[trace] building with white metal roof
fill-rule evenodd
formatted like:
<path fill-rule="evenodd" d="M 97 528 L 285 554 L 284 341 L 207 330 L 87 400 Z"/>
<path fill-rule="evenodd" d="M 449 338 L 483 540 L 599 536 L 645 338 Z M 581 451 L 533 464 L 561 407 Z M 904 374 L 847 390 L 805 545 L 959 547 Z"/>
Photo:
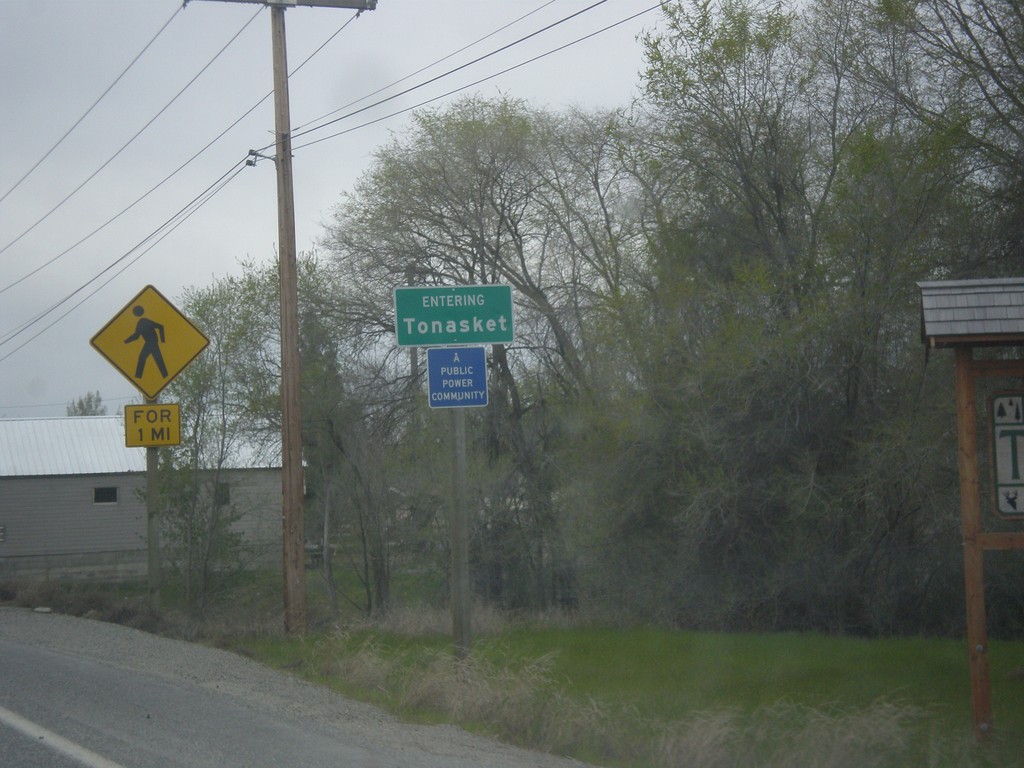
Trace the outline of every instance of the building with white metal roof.
<path fill-rule="evenodd" d="M 147 563 L 145 486 L 146 449 L 126 446 L 122 416 L 83 417 L 0 419 L 0 577 L 122 579 L 143 577 Z M 265 565 L 280 564 L 281 520 L 281 489 L 279 453 L 272 444 L 270 451 L 259 451 L 250 447 L 232 452 L 233 459 L 210 481 L 217 484 L 216 494 L 239 513 L 232 530 L 242 535 L 253 561 Z"/>
<path fill-rule="evenodd" d="M 97 416 L 0 419 L 0 477 L 87 475 L 139 472 L 145 472 L 145 448 L 126 447 L 123 416 Z M 230 454 L 224 466 L 231 469 L 280 468 L 280 442 L 276 435 L 269 446 L 246 445 L 237 447 Z"/>
<path fill-rule="evenodd" d="M 88 416 L 81 417 L 0 419 L 0 477 L 88 475 L 145 472 L 146 456 L 144 449 L 125 447 L 123 419 L 118 416 Z"/>

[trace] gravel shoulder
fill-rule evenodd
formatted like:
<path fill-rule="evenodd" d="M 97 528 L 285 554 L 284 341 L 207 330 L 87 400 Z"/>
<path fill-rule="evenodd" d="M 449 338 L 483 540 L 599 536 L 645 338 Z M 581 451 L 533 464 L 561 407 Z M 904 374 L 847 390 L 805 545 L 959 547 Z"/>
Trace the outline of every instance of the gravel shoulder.
<path fill-rule="evenodd" d="M 421 750 L 437 757 L 451 757 L 454 762 L 471 761 L 486 768 L 581 768 L 584 763 L 509 746 L 493 740 L 473 735 L 453 726 L 427 726 L 407 724 L 373 706 L 346 698 L 330 690 L 301 680 L 229 652 L 153 635 L 118 625 L 51 613 L 38 613 L 29 609 L 4 607 L 0 609 L 0 638 L 50 649 L 58 653 L 86 658 L 103 664 L 143 672 L 170 681 L 216 690 L 260 710 L 285 713 L 320 725 L 347 742 L 387 744 L 396 750 Z"/>

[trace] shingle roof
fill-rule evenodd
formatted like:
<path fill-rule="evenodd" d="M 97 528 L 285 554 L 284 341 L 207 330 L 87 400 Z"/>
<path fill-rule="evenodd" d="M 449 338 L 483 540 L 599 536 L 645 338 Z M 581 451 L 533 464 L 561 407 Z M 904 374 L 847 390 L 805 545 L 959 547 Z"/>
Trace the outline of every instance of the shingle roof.
<path fill-rule="evenodd" d="M 122 416 L 105 416 L 43 418 L 0 419 L 0 477 L 15 477 L 114 474 L 146 471 L 146 450 L 125 447 L 125 435 Z M 279 443 L 270 449 L 271 456 L 250 446 L 238 450 L 229 462 L 229 468 L 280 467 Z"/>
<path fill-rule="evenodd" d="M 1024 343 L 1024 278 L 1002 278 L 918 283 L 921 293 L 922 321 L 922 340 L 930 346 L 948 346 L 960 344 Z"/>

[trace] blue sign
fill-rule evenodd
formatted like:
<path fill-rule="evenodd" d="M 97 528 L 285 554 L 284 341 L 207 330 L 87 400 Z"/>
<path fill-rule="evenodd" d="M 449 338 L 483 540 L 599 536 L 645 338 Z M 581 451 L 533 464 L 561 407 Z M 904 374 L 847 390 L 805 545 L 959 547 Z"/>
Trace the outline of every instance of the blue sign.
<path fill-rule="evenodd" d="M 486 356 L 484 347 L 427 348 L 428 390 L 429 404 L 430 408 L 485 407 L 488 403 L 486 372 Z"/>

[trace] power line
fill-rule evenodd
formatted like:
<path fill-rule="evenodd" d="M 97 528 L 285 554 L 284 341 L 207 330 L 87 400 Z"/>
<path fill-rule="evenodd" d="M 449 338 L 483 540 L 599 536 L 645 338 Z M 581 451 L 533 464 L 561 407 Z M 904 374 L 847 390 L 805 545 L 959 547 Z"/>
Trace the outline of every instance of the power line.
<path fill-rule="evenodd" d="M 11 283 L 0 289 L 0 295 L 11 289 L 48 267 L 97 234 L 138 205 L 208 150 L 212 146 L 262 104 L 266 100 L 266 96 L 258 102 L 202 148 L 160 181 L 131 203 L 99 226 L 81 238 L 63 251 Z"/>
<path fill-rule="evenodd" d="M 206 145 L 171 173 L 126 207 L 95 229 L 66 249 L 29 272 L 0 289 L 0 295 L 40 272 L 101 231 L 140 203 L 202 154 L 234 127 L 263 103 L 273 92 L 269 92 L 246 112 Z M 325 124 L 300 133 L 293 133 L 293 138 L 309 133 L 353 116 L 373 107 L 387 102 L 463 69 L 509 48 L 563 23 L 602 4 L 608 0 L 598 0 L 600 1 L 571 15 L 487 54 L 418 85 L 349 114 Z M 550 1 L 529 12 L 472 43 L 413 73 L 402 78 L 395 83 L 402 82 L 429 68 L 486 39 L 544 8 L 555 0 Z M 105 167 L 139 135 L 141 131 L 81 185 L 46 215 L 4 248 L 1 253 L 20 239 L 51 214 Z M 355 13 L 323 43 L 291 71 L 290 76 L 295 74 L 300 70 L 318 53 L 360 15 Z M 203 69 L 194 77 L 190 83 L 149 122 L 146 127 L 150 124 L 202 74 L 241 33 L 255 18 L 259 11 L 257 12 Z M 391 86 L 386 86 L 352 103 L 357 103 Z M 518 67 L 511 67 L 490 77 L 496 77 Z M 463 88 L 471 87 L 491 78 L 484 78 Z M 421 103 L 410 109 L 414 109 L 437 99 L 433 99 Z M 375 120 L 357 127 L 365 127 L 381 120 Z M 349 132 L 344 131 L 327 137 L 323 140 Z M 391 117 L 410 110 L 406 109 L 386 117 Z M 459 89 L 437 98 L 442 98 L 463 89 Z M 301 146 L 307 146 L 320 142 L 318 140 Z M 523 64 L 536 60 L 542 57 L 536 57 Z M 323 118 L 317 118 L 314 122 Z"/>
<path fill-rule="evenodd" d="M 17 328 L 6 333 L 0 340 L 0 346 L 5 345 L 53 312 L 98 279 L 105 273 L 127 259 L 133 253 L 155 237 L 163 230 L 168 229 L 156 242 L 161 240 L 194 213 L 218 192 L 243 169 L 247 163 L 240 161 L 171 217 L 124 254 L 62 299 Z M 153 247 L 152 245 L 125 266 L 130 266 Z"/>
<path fill-rule="evenodd" d="M 295 139 L 357 115 L 431 84 L 507 50 L 573 19 L 609 1 L 599 0 L 593 4 L 514 41 L 416 85 L 335 119 L 329 121 L 317 127 L 298 132 L 293 132 L 291 139 Z"/>
<path fill-rule="evenodd" d="M 311 53 L 298 65 L 291 70 L 288 74 L 289 79 L 293 76 L 305 66 L 308 62 L 328 45 L 339 34 L 361 15 L 361 11 L 352 15 L 346 22 Z M 273 94 L 273 90 L 267 93 L 267 97 Z"/>
<path fill-rule="evenodd" d="M 0 405 L 0 412 L 7 410 L 19 410 L 62 407 L 70 406 L 72 402 L 53 402 L 47 403 L 27 405 Z M 127 403 L 138 402 L 141 396 L 137 393 L 133 395 L 109 398 L 104 396 L 102 400 L 103 405 L 118 403 Z"/>
<path fill-rule="evenodd" d="M 60 300 L 36 316 L 6 334 L 0 341 L 0 347 L 11 342 L 50 315 L 108 272 L 127 260 L 133 253 L 152 240 L 153 242 L 87 295 L 50 323 L 9 352 L 0 358 L 1 363 L 33 341 L 62 320 L 145 255 L 208 202 L 239 174 L 248 164 L 244 160 L 238 162 L 227 172 L 145 238 L 94 276 Z"/>
<path fill-rule="evenodd" d="M 34 317 L 8 332 L 0 340 L 0 347 L 6 345 L 56 311 L 74 297 L 165 229 L 164 233 L 108 279 L 37 333 L 0 358 L 1 363 L 57 324 L 141 258 L 211 199 L 241 172 L 244 167 L 256 164 L 251 159 L 239 162 L 158 228 L 131 249 L 62 299 Z M 134 202 L 70 247 L 30 273 L 4 288 L 1 293 L 16 285 L 57 260 L 104 228 L 139 203 L 202 154 L 271 96 L 272 90 L 184 163 Z M 291 71 L 295 74 L 352 22 L 360 14 L 355 14 Z"/>
<path fill-rule="evenodd" d="M 170 227 L 154 242 L 99 286 L 38 332 L 1 358 L 0 362 L 5 360 L 68 316 L 73 311 L 147 253 L 207 202 L 240 173 L 244 160 L 233 167 L 188 204 L 142 241 L 81 286 L 43 312 L 5 335 L 0 341 L 0 346 L 6 345 L 51 314 L 120 263 L 166 228 Z M 665 3 L 660 2 L 621 20 L 519 63 L 438 96 L 423 101 L 418 104 L 330 135 L 313 140 L 292 149 L 298 150 L 391 118 L 467 89 L 571 47 L 659 8 Z M 431 79 L 365 107 L 293 136 L 305 135 L 354 116 L 374 107 L 385 103 L 468 67 L 563 23 L 602 4 L 608 0 L 600 1 L 518 40 Z M 271 91 L 201 150 L 148 192 L 110 220 L 104 226 L 125 213 L 194 160 L 251 113 L 270 96 Z M 294 74 L 356 18 L 357 13 L 290 73 Z M 433 64 L 397 81 L 401 82 L 433 66 Z M 68 252 L 65 251 L 32 273 L 48 265 Z M 96 233 L 98 229 L 75 244 L 74 248 Z M 460 51 L 456 51 L 434 63 L 446 60 Z M 15 283 L 1 289 L 0 293 L 12 287 Z M 364 100 L 375 94 L 370 94 L 355 102 Z M 492 33 L 480 39 L 489 38 Z M 534 11 L 520 18 L 531 15 Z M 373 92 L 378 93 L 386 88 Z"/>
<path fill-rule="evenodd" d="M 621 20 L 519 63 L 460 87 L 389 114 L 332 134 L 293 147 L 293 152 L 392 118 L 476 86 L 573 46 L 660 8 L 664 5 L 664 0 Z M 366 109 L 360 109 L 324 124 L 321 128 L 359 114 Z M 409 92 L 420 86 L 417 86 L 371 106 L 376 106 Z M 319 129 L 312 129 L 301 134 L 304 135 Z"/>
<path fill-rule="evenodd" d="M 269 90 L 264 96 L 199 150 L 160 181 L 127 206 L 67 248 L 29 272 L 0 289 L 0 295 L 13 288 L 45 269 L 100 232 L 135 207 L 178 174 L 203 154 L 267 100 L 274 92 Z M 300 70 L 317 54 L 350 24 L 359 14 L 355 14 L 291 71 L 292 76 Z"/>
<path fill-rule="evenodd" d="M 0 204 L 27 179 L 69 136 L 78 126 L 98 105 L 120 81 L 148 50 L 167 28 L 185 6 L 179 6 L 152 38 L 115 79 L 57 141 L 39 160 L 0 197 Z"/>
<path fill-rule="evenodd" d="M 106 161 L 51 209 L 0 250 L 1 255 L 32 231 L 61 207 L 101 172 L 126 149 L 146 130 L 208 69 L 257 17 L 263 10 L 262 5 L 251 18 L 242 27 L 192 79 L 140 129 Z"/>
<path fill-rule="evenodd" d="M 52 314 L 104 274 L 126 259 L 137 250 L 177 219 L 176 223 L 147 248 L 125 265 L 107 280 L 43 328 L 1 358 L 1 362 L 26 346 L 66 317 L 147 253 L 203 205 L 208 201 L 240 172 L 241 168 L 236 165 L 235 173 L 225 180 L 230 171 L 184 208 L 173 217 L 114 262 L 102 270 L 98 274 L 47 309 L 13 329 L 0 339 L 0 347 L 4 346 L 17 338 Z M 185 162 L 129 205 L 72 245 L 35 269 L 1 289 L 0 294 L 18 285 L 52 264 L 108 226 L 140 203 L 201 155 L 256 109 L 273 94 L 271 90 L 248 110 Z M 550 0 L 546 3 L 469 44 L 426 66 L 396 81 L 365 96 L 353 103 L 357 103 L 413 77 L 418 74 L 487 39 L 553 3 L 555 0 Z M 317 54 L 321 51 L 354 20 L 360 16 L 355 14 L 338 29 L 291 71 L 289 77 L 296 74 Z M 6 406 L 8 408 L 41 407 L 45 406 Z M 76 123 L 68 133 L 84 119 L 84 115 Z M 193 209 L 186 215 L 182 215 L 189 207 Z M 160 31 L 167 27 L 174 14 Z M 44 160 L 45 156 L 35 165 L 37 166 Z M 54 151 L 55 147 L 48 152 L 47 156 Z M 105 91 L 104 96 L 113 86 L 113 85 Z M 136 60 L 143 54 L 140 53 Z M 209 191 L 216 186 L 215 190 Z"/>
<path fill-rule="evenodd" d="M 554 3 L 557 0 L 548 0 L 545 3 L 468 44 L 404 76 L 361 97 L 304 124 L 294 127 L 296 132 L 312 124 L 338 113 L 406 81 L 471 48 L 505 30 Z"/>

